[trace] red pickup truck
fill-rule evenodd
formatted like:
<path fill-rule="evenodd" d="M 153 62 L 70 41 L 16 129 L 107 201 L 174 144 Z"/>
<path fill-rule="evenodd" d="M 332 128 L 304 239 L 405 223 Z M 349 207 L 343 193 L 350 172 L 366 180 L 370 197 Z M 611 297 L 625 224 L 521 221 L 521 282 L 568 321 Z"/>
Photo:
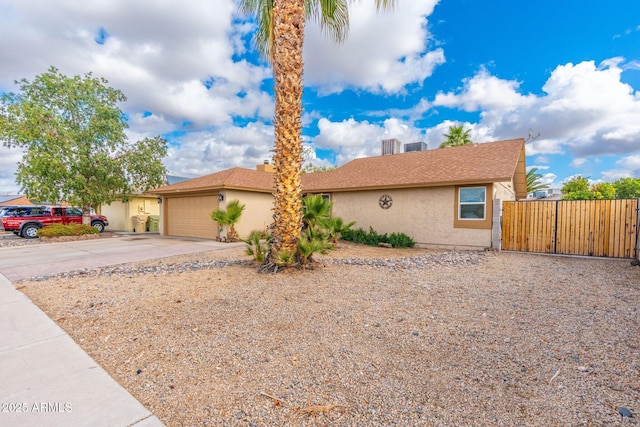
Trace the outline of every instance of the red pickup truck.
<path fill-rule="evenodd" d="M 76 208 L 49 206 L 29 206 L 17 210 L 9 211 L 8 215 L 2 218 L 2 225 L 6 231 L 11 231 L 19 236 L 26 238 L 37 238 L 37 231 L 46 226 L 56 224 L 63 224 L 82 223 L 82 211 Z M 109 225 L 108 219 L 104 216 L 100 215 L 91 215 L 91 225 L 96 228 L 101 232 Z"/>

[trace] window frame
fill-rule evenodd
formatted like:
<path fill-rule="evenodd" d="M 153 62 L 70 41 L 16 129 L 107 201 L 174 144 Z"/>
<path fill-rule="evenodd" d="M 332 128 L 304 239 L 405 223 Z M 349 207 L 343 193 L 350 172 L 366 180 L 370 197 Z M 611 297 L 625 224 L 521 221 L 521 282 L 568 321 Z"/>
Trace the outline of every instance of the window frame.
<path fill-rule="evenodd" d="M 492 229 L 492 208 L 493 194 L 492 192 L 493 184 L 474 184 L 472 185 L 463 185 L 455 186 L 454 221 L 454 228 Z M 461 189 L 469 189 L 471 188 L 484 188 L 484 202 L 460 202 Z M 484 218 L 461 218 L 461 205 L 484 205 Z"/>

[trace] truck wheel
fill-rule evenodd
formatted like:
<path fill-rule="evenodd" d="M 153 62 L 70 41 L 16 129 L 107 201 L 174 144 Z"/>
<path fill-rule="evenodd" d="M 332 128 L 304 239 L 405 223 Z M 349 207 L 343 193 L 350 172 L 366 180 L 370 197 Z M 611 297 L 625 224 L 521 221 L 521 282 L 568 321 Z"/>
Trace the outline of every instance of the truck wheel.
<path fill-rule="evenodd" d="M 28 224 L 22 228 L 22 237 L 30 239 L 37 238 L 37 231 L 41 228 L 36 225 L 32 224 Z"/>
<path fill-rule="evenodd" d="M 105 227 L 104 223 L 100 221 L 94 221 L 91 225 L 95 228 L 101 233 L 104 231 Z"/>

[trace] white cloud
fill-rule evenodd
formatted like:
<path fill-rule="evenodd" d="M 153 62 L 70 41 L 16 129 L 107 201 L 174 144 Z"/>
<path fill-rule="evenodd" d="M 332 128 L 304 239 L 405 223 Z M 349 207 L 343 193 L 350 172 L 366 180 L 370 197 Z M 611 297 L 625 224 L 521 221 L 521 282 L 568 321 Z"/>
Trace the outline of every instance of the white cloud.
<path fill-rule="evenodd" d="M 335 162 L 339 165 L 355 158 L 369 156 L 376 156 L 381 154 L 381 140 L 395 138 L 403 143 L 407 143 L 424 141 L 424 135 L 416 128 L 395 118 L 385 120 L 382 125 L 373 124 L 366 121 L 361 122 L 351 119 L 338 122 L 333 122 L 325 118 L 318 120 L 319 135 L 313 140 L 314 148 L 331 149 L 338 153 Z"/>
<path fill-rule="evenodd" d="M 342 45 L 338 46 L 323 35 L 315 24 L 308 25 L 305 40 L 305 84 L 319 87 L 320 93 L 338 93 L 347 88 L 362 88 L 374 92 L 394 93 L 403 91 L 406 84 L 420 84 L 431 75 L 435 67 L 445 62 L 444 51 L 439 48 L 429 50 L 428 44 L 430 37 L 427 27 L 427 18 L 432 12 L 438 0 L 412 0 L 399 3 L 393 11 L 386 13 L 377 13 L 372 2 L 352 2 L 350 6 L 350 26 L 348 38 Z"/>
<path fill-rule="evenodd" d="M 4 147 L 0 143 L 0 194 L 19 194 L 19 188 L 15 181 L 15 173 L 18 163 L 22 158 L 22 151 L 18 149 L 12 149 Z"/>
<path fill-rule="evenodd" d="M 266 160 L 270 160 L 272 155 L 271 151 L 273 144 L 273 128 L 256 121 L 243 127 L 232 126 L 211 131 L 194 132 L 177 139 L 177 144 L 173 144 L 169 149 L 165 164 L 170 174 L 181 175 L 191 177 L 205 175 L 233 167 L 243 167 L 252 169 Z"/>
<path fill-rule="evenodd" d="M 481 112 L 481 121 L 473 127 L 487 127 L 485 134 L 494 139 L 507 139 L 527 136 L 530 128 L 542 135 L 527 145 L 527 155 L 570 153 L 577 157 L 604 155 L 616 155 L 637 152 L 640 148 L 640 93 L 634 91 L 632 87 L 621 81 L 623 58 L 611 58 L 596 66 L 593 60 L 574 64 L 558 65 L 542 88 L 546 94 L 541 96 L 519 94 L 519 83 L 496 78 L 483 69 L 473 77 L 464 81 L 464 86 L 456 93 L 439 93 L 435 98 L 433 105 Z"/>

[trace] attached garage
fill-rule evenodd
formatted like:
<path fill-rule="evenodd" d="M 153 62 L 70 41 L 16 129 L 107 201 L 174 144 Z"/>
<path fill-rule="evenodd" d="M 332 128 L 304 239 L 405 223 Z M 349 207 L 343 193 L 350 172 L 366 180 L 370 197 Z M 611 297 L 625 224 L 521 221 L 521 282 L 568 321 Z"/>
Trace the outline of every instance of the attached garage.
<path fill-rule="evenodd" d="M 216 195 L 200 195 L 198 196 L 174 197 L 166 197 L 165 200 L 167 235 L 189 237 L 217 239 L 218 235 L 217 224 L 212 220 L 210 216 L 212 212 L 218 209 L 218 200 Z"/>
<path fill-rule="evenodd" d="M 254 230 L 264 230 L 272 223 L 273 191 L 273 176 L 271 164 L 258 165 L 257 170 L 234 168 L 170 185 L 149 192 L 161 196 L 160 232 L 162 235 L 213 239 L 225 238 L 228 230 L 226 225 L 221 234 L 218 229 L 218 224 L 211 219 L 211 212 L 220 209 L 224 210 L 230 201 L 239 200 L 246 208 L 235 228 L 241 238 L 246 238 Z"/>

